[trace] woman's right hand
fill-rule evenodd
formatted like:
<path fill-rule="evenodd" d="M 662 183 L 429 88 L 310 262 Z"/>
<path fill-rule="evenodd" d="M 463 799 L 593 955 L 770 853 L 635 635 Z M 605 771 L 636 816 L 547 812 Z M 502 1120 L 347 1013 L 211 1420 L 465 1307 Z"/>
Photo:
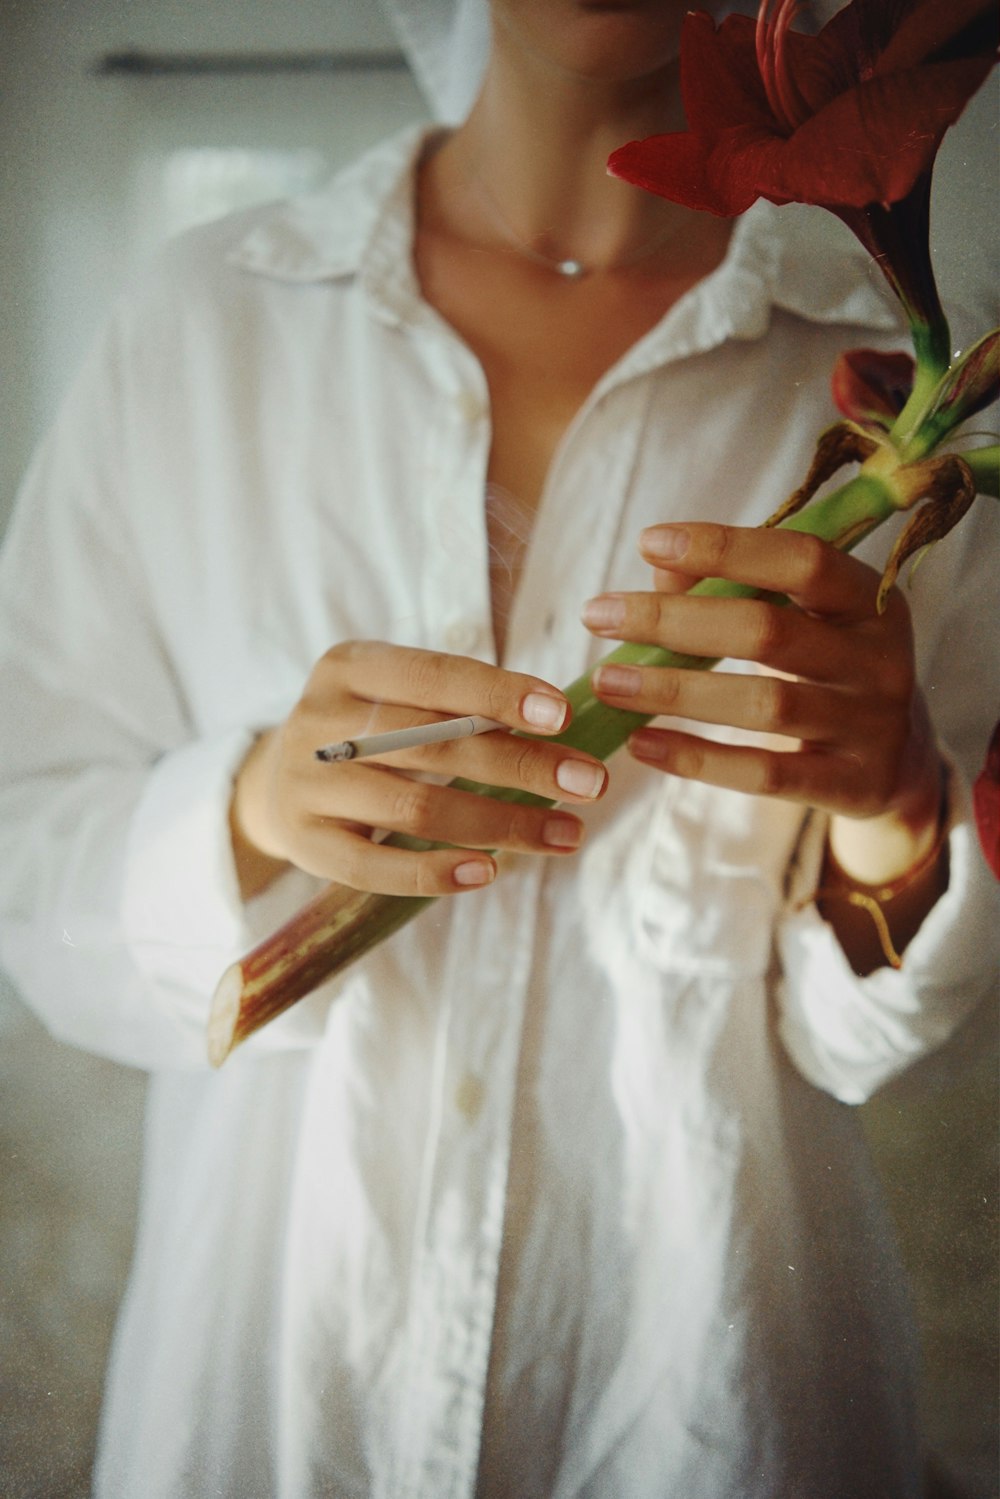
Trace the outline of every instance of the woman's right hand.
<path fill-rule="evenodd" d="M 433 897 L 487 885 L 497 870 L 488 849 L 568 855 L 580 845 L 584 825 L 572 811 L 507 802 L 414 778 L 409 772 L 426 772 L 526 791 L 562 803 L 585 805 L 601 797 L 608 781 L 604 764 L 580 750 L 498 731 L 355 762 L 325 763 L 315 758 L 319 745 L 456 716 L 478 714 L 534 735 L 557 734 L 571 715 L 565 695 L 546 681 L 463 657 L 375 642 L 347 642 L 330 649 L 314 667 L 300 700 L 284 723 L 260 734 L 236 777 L 230 821 L 243 898 L 258 892 L 289 864 L 331 881 L 364 891 Z M 371 836 L 378 829 L 455 846 L 418 852 L 380 843 Z"/>

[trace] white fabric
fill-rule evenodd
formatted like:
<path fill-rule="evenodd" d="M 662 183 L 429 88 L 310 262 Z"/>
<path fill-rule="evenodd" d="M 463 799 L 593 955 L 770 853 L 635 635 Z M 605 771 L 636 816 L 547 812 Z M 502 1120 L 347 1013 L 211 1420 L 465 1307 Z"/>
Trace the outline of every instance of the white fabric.
<path fill-rule="evenodd" d="M 856 983 L 815 909 L 797 913 L 784 885 L 794 851 L 807 889 L 816 859 L 798 809 L 658 777 L 620 756 L 577 860 L 510 859 L 493 889 L 438 903 L 376 953 L 248 1043 L 215 1075 L 205 1065 L 203 1027 L 213 981 L 231 957 L 316 888 L 293 874 L 243 910 L 225 835 L 230 778 L 253 731 L 290 707 L 313 661 L 336 639 L 363 636 L 492 656 L 483 491 L 491 426 L 480 366 L 419 296 L 409 261 L 413 135 L 381 148 L 320 195 L 195 231 L 119 309 L 29 476 L 0 574 L 3 958 L 55 1035 L 152 1070 L 138 1251 L 114 1350 L 96 1488 L 103 1499 L 515 1496 L 519 1499 L 850 1499 L 917 1495 L 909 1326 L 897 1267 L 851 1103 L 942 1041 L 995 982 L 1000 911 L 956 800 L 951 887 L 908 950 L 904 970 Z M 509 629 L 508 664 L 568 682 L 599 653 L 577 621 L 578 602 L 606 586 L 645 586 L 634 543 L 642 524 L 698 514 L 754 523 L 797 482 L 828 409 L 827 373 L 842 347 L 894 338 L 891 311 L 854 251 L 810 214 L 759 207 L 739 223 L 727 260 L 607 375 L 576 418 L 555 459 Z M 918 572 L 914 596 L 922 671 L 945 737 L 967 766 L 985 743 L 982 682 L 997 682 L 996 508 L 983 506 Z"/>
<path fill-rule="evenodd" d="M 465 118 L 474 100 L 482 78 L 488 53 L 490 20 L 487 0 L 382 0 L 383 7 L 394 28 L 434 118 L 445 124 L 456 124 Z"/>

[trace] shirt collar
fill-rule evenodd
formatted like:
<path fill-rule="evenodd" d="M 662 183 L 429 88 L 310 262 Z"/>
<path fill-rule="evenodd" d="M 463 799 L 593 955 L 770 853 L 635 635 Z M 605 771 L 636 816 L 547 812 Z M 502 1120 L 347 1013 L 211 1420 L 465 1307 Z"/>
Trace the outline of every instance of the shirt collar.
<path fill-rule="evenodd" d="M 730 303 L 735 335 L 755 332 L 755 315 L 745 308 L 746 328 L 742 324 L 738 306 L 744 301 L 776 307 L 813 322 L 854 324 L 879 328 L 902 326 L 901 312 L 890 290 L 869 255 L 843 224 L 826 210 L 803 205 L 776 206 L 760 199 L 737 223 L 716 292 L 722 305 Z"/>
<path fill-rule="evenodd" d="M 229 252 L 229 261 L 244 270 L 287 283 L 305 284 L 359 276 L 386 312 L 401 315 L 419 300 L 419 289 L 412 269 L 413 185 L 416 166 L 429 134 L 426 126 L 412 126 L 369 151 L 317 191 L 265 208 L 249 233 Z"/>
<path fill-rule="evenodd" d="M 898 306 L 867 253 L 826 210 L 795 205 L 779 208 L 761 200 L 737 221 L 724 262 L 672 308 L 660 325 L 633 350 L 639 364 L 669 335 L 672 358 L 698 352 L 730 339 L 755 339 L 766 331 L 774 307 L 817 323 L 841 323 L 886 329 L 903 326 Z M 411 127 L 366 153 L 320 190 L 265 209 L 249 233 L 230 252 L 230 260 L 245 270 L 286 282 L 303 284 L 357 275 L 378 309 L 395 320 L 415 311 L 421 300 L 412 265 L 414 173 L 430 132 L 424 125 Z"/>

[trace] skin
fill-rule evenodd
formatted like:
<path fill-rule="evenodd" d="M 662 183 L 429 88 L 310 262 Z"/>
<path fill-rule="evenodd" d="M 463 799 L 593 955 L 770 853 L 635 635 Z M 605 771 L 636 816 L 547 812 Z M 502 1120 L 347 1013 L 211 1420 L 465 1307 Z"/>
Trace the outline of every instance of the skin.
<path fill-rule="evenodd" d="M 604 164 L 614 145 L 681 123 L 676 52 L 683 3 L 590 4 L 580 0 L 494 0 L 492 52 L 483 89 L 467 122 L 429 153 L 418 175 L 416 265 L 424 295 L 478 355 L 489 385 L 493 436 L 488 479 L 517 506 L 520 543 L 489 513 L 497 658 L 502 661 L 508 603 L 517 586 L 524 542 L 565 429 L 599 377 L 725 254 L 730 225 L 645 195 L 607 177 Z M 651 568 L 649 592 L 611 595 L 585 604 L 583 621 L 600 638 L 649 641 L 683 651 L 759 662 L 769 673 L 744 677 L 653 671 L 597 675 L 596 691 L 610 705 L 782 734 L 788 749 L 723 746 L 657 726 L 635 735 L 628 749 L 655 774 L 668 772 L 763 795 L 787 797 L 831 815 L 830 845 L 847 884 L 891 881 L 918 864 L 935 842 L 940 804 L 940 762 L 915 680 L 912 636 L 904 600 L 895 592 L 883 617 L 875 613 L 876 574 L 811 537 L 698 523 L 649 528 L 638 542 Z M 491 734 L 336 770 L 314 761 L 315 745 L 450 714 L 479 713 L 543 735 L 561 726 L 531 721 L 531 707 L 566 708 L 555 685 L 472 660 L 366 641 L 332 648 L 315 667 L 289 720 L 261 735 L 236 779 L 230 823 L 243 894 L 255 894 L 290 863 L 333 881 L 385 893 L 446 894 L 488 885 L 496 869 L 485 848 L 571 856 L 584 830 L 574 810 L 604 793 L 605 769 L 578 751 Z M 559 797 L 559 813 L 508 806 L 408 779 L 409 770 L 458 775 Z M 888 911 L 895 946 L 901 952 L 947 880 L 934 861 Z M 856 969 L 864 973 L 884 962 L 868 917 L 835 899 L 823 907 Z M 690 599 L 683 592 L 701 575 L 728 577 L 789 595 L 792 609 L 757 602 Z M 511 234 L 543 255 L 576 257 L 595 270 L 579 281 L 565 281 L 512 248 Z M 461 844 L 454 850 L 414 853 L 382 847 L 369 836 L 375 827 Z"/>

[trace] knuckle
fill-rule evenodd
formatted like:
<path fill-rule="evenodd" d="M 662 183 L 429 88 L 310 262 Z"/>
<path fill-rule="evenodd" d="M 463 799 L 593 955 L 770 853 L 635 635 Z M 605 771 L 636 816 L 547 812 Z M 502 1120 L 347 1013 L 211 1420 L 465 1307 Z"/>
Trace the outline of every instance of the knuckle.
<path fill-rule="evenodd" d="M 338 642 L 326 650 L 315 664 L 309 682 L 314 682 L 316 677 L 333 670 L 337 670 L 343 661 L 350 658 L 350 642 Z"/>
<path fill-rule="evenodd" d="M 707 561 L 714 566 L 723 567 L 732 551 L 734 539 L 731 528 L 715 523 L 705 523 L 702 534 Z"/>
<path fill-rule="evenodd" d="M 432 897 L 442 894 L 449 888 L 441 873 L 435 860 L 416 855 L 413 861 L 413 875 L 414 893 L 420 897 Z"/>
<path fill-rule="evenodd" d="M 415 833 L 425 831 L 431 819 L 434 802 L 434 789 L 428 784 L 415 781 L 408 781 L 394 792 L 389 809 L 390 825 L 400 830 Z"/>
<path fill-rule="evenodd" d="M 768 676 L 759 679 L 758 690 L 761 708 L 761 726 L 780 732 L 789 730 L 799 721 L 798 702 L 799 692 L 797 683 L 781 677 Z"/>
<path fill-rule="evenodd" d="M 750 628 L 749 633 L 752 650 L 752 659 L 767 663 L 781 657 L 790 633 L 787 611 L 772 604 L 760 601 L 752 601 L 749 605 Z"/>
<path fill-rule="evenodd" d="M 506 718 L 510 711 L 510 692 L 506 678 L 501 675 L 491 675 L 487 683 L 485 698 L 486 716 L 498 719 Z"/>
<path fill-rule="evenodd" d="M 797 591 L 807 593 L 826 580 L 836 554 L 829 544 L 817 537 L 807 533 L 789 533 L 794 536 L 793 549 L 793 560 L 797 582 Z"/>
<path fill-rule="evenodd" d="M 702 778 L 706 765 L 706 754 L 702 741 L 695 735 L 677 740 L 671 750 L 669 768 L 675 773 L 687 779 L 698 780 Z"/>
<path fill-rule="evenodd" d="M 656 705 L 658 713 L 671 713 L 678 704 L 684 684 L 684 678 L 680 671 L 664 670 L 654 677 Z"/>
<path fill-rule="evenodd" d="M 539 820 L 538 814 L 533 809 L 515 804 L 511 804 L 507 824 L 506 840 L 511 847 L 528 849 L 537 847 L 540 841 Z"/>
<path fill-rule="evenodd" d="M 417 703 L 423 706 L 435 703 L 446 674 L 446 658 L 439 653 L 430 651 L 415 651 L 408 661 L 406 672 L 408 688 Z"/>
<path fill-rule="evenodd" d="M 759 765 L 760 794 L 770 797 L 783 797 L 788 794 L 791 784 L 791 774 L 794 757 L 793 753 L 767 752 L 762 755 Z"/>
<path fill-rule="evenodd" d="M 628 634 L 644 639 L 648 637 L 657 637 L 662 634 L 665 623 L 669 616 L 673 599 L 672 595 L 653 592 L 636 595 L 629 606 Z"/>
<path fill-rule="evenodd" d="M 371 888 L 370 869 L 371 847 L 361 838 L 348 836 L 338 841 L 335 879 L 351 889 L 364 890 Z"/>
<path fill-rule="evenodd" d="M 534 789 L 538 776 L 538 750 L 531 740 L 512 738 L 512 753 L 511 776 L 519 789 Z"/>
<path fill-rule="evenodd" d="M 314 674 L 340 670 L 361 658 L 369 656 L 378 649 L 377 643 L 365 640 L 348 639 L 336 642 L 325 651 L 314 668 Z"/>

